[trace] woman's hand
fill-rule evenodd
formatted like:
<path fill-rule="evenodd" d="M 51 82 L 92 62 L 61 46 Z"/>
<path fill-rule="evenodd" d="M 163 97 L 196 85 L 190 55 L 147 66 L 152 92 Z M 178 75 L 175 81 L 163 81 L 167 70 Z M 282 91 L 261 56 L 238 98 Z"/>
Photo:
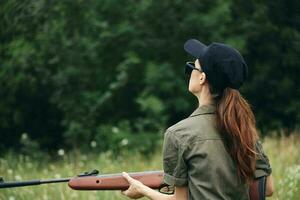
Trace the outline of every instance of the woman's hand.
<path fill-rule="evenodd" d="M 146 186 L 139 181 L 135 179 L 134 179 L 127 174 L 129 173 L 123 172 L 123 177 L 127 180 L 130 185 L 128 189 L 125 191 L 121 191 L 122 194 L 133 199 L 137 199 L 143 197 L 144 195 L 143 193 Z"/>

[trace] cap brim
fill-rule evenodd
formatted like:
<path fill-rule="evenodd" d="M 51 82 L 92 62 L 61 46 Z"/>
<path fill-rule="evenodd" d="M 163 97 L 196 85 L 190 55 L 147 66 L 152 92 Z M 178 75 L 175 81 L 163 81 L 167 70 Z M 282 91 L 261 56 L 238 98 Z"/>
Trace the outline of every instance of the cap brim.
<path fill-rule="evenodd" d="M 186 41 L 184 45 L 184 50 L 196 58 L 202 59 L 207 49 L 207 46 L 202 43 L 199 41 L 195 39 L 190 39 Z"/>

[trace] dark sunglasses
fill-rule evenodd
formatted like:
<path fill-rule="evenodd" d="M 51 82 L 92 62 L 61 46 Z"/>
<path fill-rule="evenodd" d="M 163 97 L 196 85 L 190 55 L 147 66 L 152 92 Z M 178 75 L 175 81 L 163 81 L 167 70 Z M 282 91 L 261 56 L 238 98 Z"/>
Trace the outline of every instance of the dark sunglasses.
<path fill-rule="evenodd" d="M 196 70 L 200 72 L 204 72 L 200 69 L 196 68 L 194 62 L 186 62 L 185 69 L 185 74 L 189 76 L 190 76 L 193 70 Z"/>

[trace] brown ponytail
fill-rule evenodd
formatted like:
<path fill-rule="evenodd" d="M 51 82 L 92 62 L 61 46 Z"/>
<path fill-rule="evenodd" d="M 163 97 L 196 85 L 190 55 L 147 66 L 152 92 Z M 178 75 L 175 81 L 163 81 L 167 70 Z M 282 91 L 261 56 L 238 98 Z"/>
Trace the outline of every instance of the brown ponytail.
<path fill-rule="evenodd" d="M 225 88 L 217 101 L 217 123 L 218 127 L 223 135 L 229 153 L 237 166 L 238 174 L 242 181 L 249 184 L 253 181 L 255 166 L 256 159 L 255 144 L 258 138 L 255 123 L 255 118 L 250 106 L 247 102 L 241 95 L 238 90 L 233 89 L 229 88 Z"/>

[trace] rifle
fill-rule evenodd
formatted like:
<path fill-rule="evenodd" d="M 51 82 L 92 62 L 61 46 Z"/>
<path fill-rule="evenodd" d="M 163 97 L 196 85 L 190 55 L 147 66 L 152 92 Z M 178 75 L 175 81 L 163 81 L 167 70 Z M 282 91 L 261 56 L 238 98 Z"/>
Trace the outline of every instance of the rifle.
<path fill-rule="evenodd" d="M 4 188 L 8 188 L 28 186 L 45 184 L 67 182 L 69 187 L 75 190 L 125 190 L 129 188 L 129 183 L 123 177 L 121 173 L 99 175 L 99 170 L 91 170 L 93 171 L 81 173 L 77 177 L 65 178 L 53 179 L 37 180 L 33 180 L 17 182 L 5 182 L 1 176 L 0 179 L 0 189 Z M 131 177 L 141 182 L 145 185 L 153 189 L 158 189 L 160 193 L 170 194 L 174 194 L 174 187 L 163 183 L 163 179 L 164 171 L 145 171 L 143 172 L 134 172 L 128 173 Z M 250 200 L 265 200 L 265 177 L 260 178 L 255 180 L 253 184 L 250 187 L 249 192 Z"/>
<path fill-rule="evenodd" d="M 52 179 L 38 180 L 20 181 L 20 182 L 15 181 L 11 182 L 5 182 L 1 176 L 0 179 L 0 189 L 4 188 L 8 188 L 29 186 L 54 183 L 68 182 L 69 187 L 75 190 L 125 190 L 129 188 L 129 183 L 123 177 L 121 173 L 111 174 L 98 175 L 100 171 L 96 170 L 91 170 L 93 171 L 81 173 L 77 177 L 65 178 Z M 163 184 L 163 171 L 145 171 L 143 172 L 136 172 L 128 173 L 131 177 L 138 180 L 149 187 L 153 189 L 160 189 L 167 186 L 166 184 Z"/>

